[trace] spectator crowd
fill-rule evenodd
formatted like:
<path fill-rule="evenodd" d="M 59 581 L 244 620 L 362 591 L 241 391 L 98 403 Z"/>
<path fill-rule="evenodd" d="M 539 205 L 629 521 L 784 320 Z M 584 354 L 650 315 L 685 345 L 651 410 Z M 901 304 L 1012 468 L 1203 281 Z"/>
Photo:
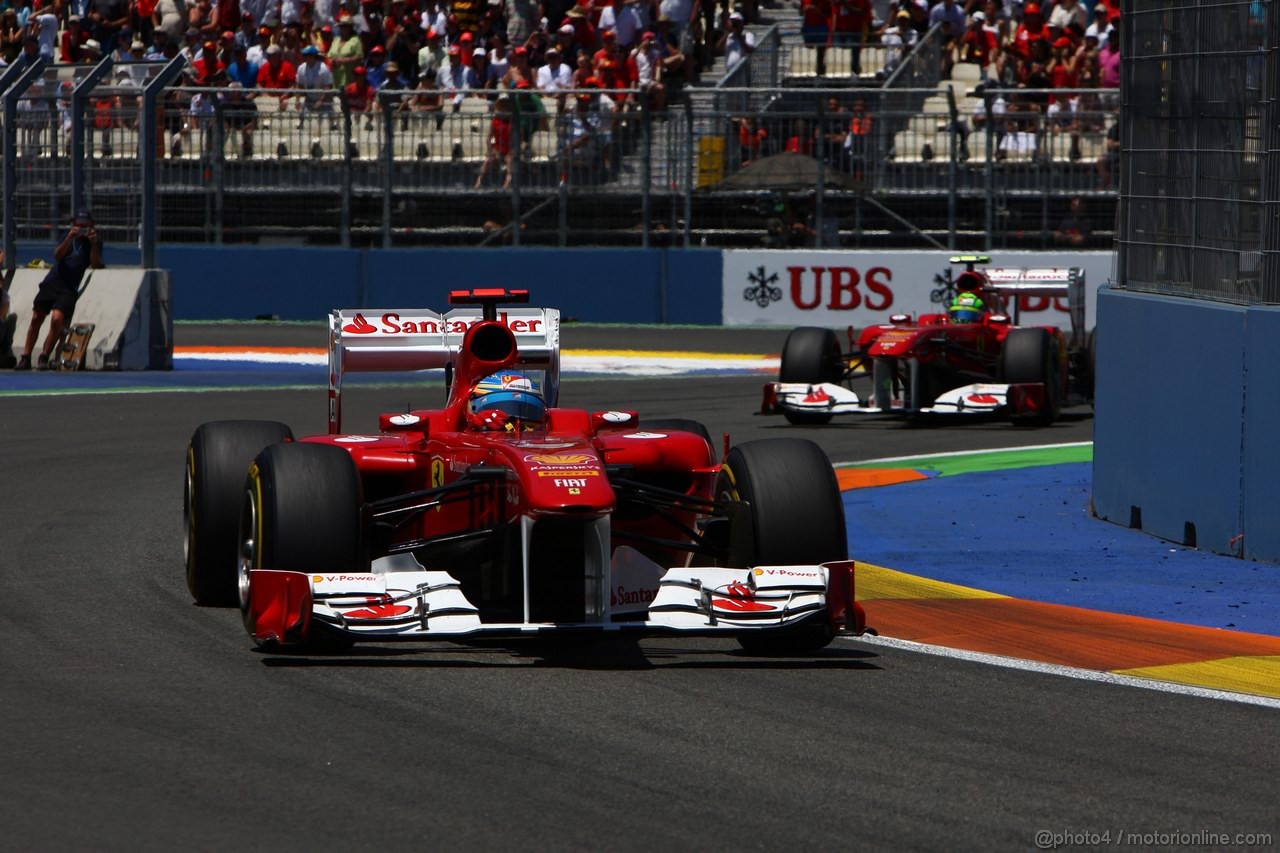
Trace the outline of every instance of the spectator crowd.
<path fill-rule="evenodd" d="M 548 123 L 542 103 L 554 103 L 558 126 L 567 129 L 566 157 L 606 157 L 619 117 L 642 101 L 657 115 L 720 55 L 731 67 L 756 49 L 748 24 L 760 20 L 756 0 L 637 0 L 17 0 L 0 0 L 0 56 L 5 64 L 24 63 L 37 56 L 59 63 L 96 63 L 107 51 L 114 55 L 120 82 L 141 85 L 147 78 L 146 64 L 186 56 L 185 84 L 222 91 L 190 95 L 165 116 L 169 152 L 179 154 L 196 126 L 219 110 L 245 156 L 252 155 L 261 98 L 277 98 L 275 106 L 307 116 L 333 117 L 340 97 L 356 120 L 370 121 L 379 110 L 434 114 L 437 127 L 469 98 L 485 98 L 490 120 L 489 143 L 478 183 L 509 168 L 511 157 Z M 889 75 L 930 29 L 939 28 L 942 77 L 948 77 L 959 62 L 975 65 L 993 106 L 956 123 L 965 160 L 969 133 L 993 117 L 999 121 L 999 157 L 1018 157 L 1037 147 L 1046 127 L 1071 135 L 1071 158 L 1080 159 L 1080 135 L 1110 132 L 1097 117 L 1116 105 L 1088 91 L 1118 88 L 1120 0 L 799 0 L 801 39 L 815 49 L 818 75 L 826 75 L 826 55 L 833 47 L 850 50 L 852 71 L 860 75 L 864 47 L 879 44 L 886 57 L 879 75 Z M 824 118 L 786 128 L 786 149 L 810 153 L 821 149 L 858 172 L 868 158 L 875 110 L 850 97 L 851 110 L 835 98 Z M 744 161 L 776 146 L 762 144 L 769 132 L 742 118 L 739 129 Z M 1119 136 L 1097 165 L 1100 182 L 1112 184 Z M 103 105 L 98 129 L 113 122 Z"/>
<path fill-rule="evenodd" d="M 944 123 L 958 138 L 958 159 L 969 160 L 969 135 L 993 122 L 998 160 L 1036 159 L 1049 137 L 1063 136 L 1069 160 L 1085 161 L 1084 136 L 1103 140 L 1095 164 L 1100 189 L 1113 187 L 1119 153 L 1119 126 L 1113 118 L 1120 106 L 1114 92 L 1120 85 L 1120 0 L 805 0 L 801 0 L 801 39 L 815 51 L 817 76 L 830 78 L 827 59 L 833 48 L 848 50 L 852 74 L 861 75 L 865 47 L 877 45 L 885 60 L 874 76 L 881 82 L 894 73 L 912 50 L 935 28 L 940 60 L 939 78 L 951 79 L 958 63 L 975 67 L 979 84 L 971 94 L 984 95 L 972 114 Z M 858 178 L 871 156 L 895 157 L 893 146 L 876 153 L 871 129 L 877 119 L 858 93 L 848 99 L 830 98 L 823 116 L 785 129 L 785 148 L 761 142 L 769 133 L 744 117 L 739 120 L 739 148 L 745 161 L 775 150 L 824 151 L 829 162 L 841 162 Z M 921 145 L 920 159 L 929 160 L 937 154 L 929 143 Z"/>

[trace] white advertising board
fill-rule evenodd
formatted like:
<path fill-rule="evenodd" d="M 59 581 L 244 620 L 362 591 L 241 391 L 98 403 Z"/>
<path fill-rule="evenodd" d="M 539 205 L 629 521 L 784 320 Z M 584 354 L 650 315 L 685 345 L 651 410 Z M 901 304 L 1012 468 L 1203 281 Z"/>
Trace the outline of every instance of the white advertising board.
<path fill-rule="evenodd" d="M 941 296 L 941 286 L 934 278 L 947 271 L 949 257 L 965 253 L 940 251 L 774 250 L 732 250 L 724 252 L 722 293 L 724 325 L 824 326 L 835 329 L 887 322 L 892 313 L 920 314 L 947 310 Z M 1111 252 L 1012 252 L 991 252 L 992 268 L 1079 268 L 1085 271 L 1087 328 L 1094 325 L 1097 288 L 1111 278 L 1113 256 Z M 1019 309 L 1019 322 L 1026 325 L 1055 324 L 1067 330 L 1071 324 L 1065 300 L 1023 295 Z M 952 277 L 964 269 L 955 266 Z"/>

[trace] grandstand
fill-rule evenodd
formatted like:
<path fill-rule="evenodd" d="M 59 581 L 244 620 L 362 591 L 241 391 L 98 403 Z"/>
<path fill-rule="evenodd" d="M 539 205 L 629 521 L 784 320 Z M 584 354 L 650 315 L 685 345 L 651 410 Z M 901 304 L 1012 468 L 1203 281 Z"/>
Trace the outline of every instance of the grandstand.
<path fill-rule="evenodd" d="M 156 238 L 165 242 L 255 242 L 354 245 L 566 245 L 755 247 L 780 244 L 772 230 L 780 208 L 809 222 L 810 245 L 971 249 L 1046 248 L 1073 195 L 1086 198 L 1095 227 L 1088 247 L 1109 247 L 1116 195 L 1097 170 L 1115 114 L 1102 90 L 1072 92 L 1080 100 L 1071 114 L 1028 113 L 1014 119 L 1010 103 L 1035 97 L 1032 91 L 979 87 L 978 66 L 959 63 L 941 80 L 942 30 L 934 25 L 909 52 L 870 41 L 860 49 L 860 73 L 854 73 L 850 48 L 805 44 L 793 12 L 752 26 L 757 50 L 730 70 L 721 61 L 688 85 L 674 86 L 665 111 L 652 113 L 637 90 L 573 89 L 564 94 L 530 93 L 514 99 L 513 124 L 533 127 L 505 177 L 499 164 L 476 186 L 488 149 L 496 91 L 472 93 L 439 112 L 395 108 L 419 90 L 383 90 L 375 109 L 362 114 L 339 92 L 332 113 L 301 113 L 299 92 L 258 91 L 251 134 L 225 90 L 180 77 L 183 62 L 52 64 L 35 76 L 6 73 L 2 89 L 13 126 L 5 131 L 13 239 L 48 239 L 50 224 L 64 220 L 74 190 L 95 208 L 108 241 L 136 242 L 146 210 L 152 210 Z M 812 156 L 814 174 L 755 186 L 743 170 L 751 161 L 790 149 Z M 854 153 L 847 144 L 850 106 L 862 98 L 873 130 Z M 584 155 L 568 145 L 586 121 L 576 113 L 579 94 L 590 102 L 592 143 Z M 175 81 L 155 88 L 154 110 L 148 114 L 142 93 L 167 68 Z M 140 126 L 155 126 L 153 157 L 144 156 Z M 759 137 L 744 147 L 741 127 L 749 122 Z M 1030 139 L 1019 148 L 1005 139 Z"/>

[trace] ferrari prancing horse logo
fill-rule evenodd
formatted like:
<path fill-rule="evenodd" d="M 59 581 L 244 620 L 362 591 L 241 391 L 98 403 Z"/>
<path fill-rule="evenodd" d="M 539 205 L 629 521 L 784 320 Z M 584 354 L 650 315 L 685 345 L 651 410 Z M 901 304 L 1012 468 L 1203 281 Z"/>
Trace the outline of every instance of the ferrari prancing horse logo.
<path fill-rule="evenodd" d="M 431 467 L 430 476 L 432 488 L 439 488 L 445 486 L 445 469 L 444 460 L 439 457 L 434 457 L 431 462 Z M 441 506 L 437 505 L 435 509 L 439 513 L 441 510 Z"/>

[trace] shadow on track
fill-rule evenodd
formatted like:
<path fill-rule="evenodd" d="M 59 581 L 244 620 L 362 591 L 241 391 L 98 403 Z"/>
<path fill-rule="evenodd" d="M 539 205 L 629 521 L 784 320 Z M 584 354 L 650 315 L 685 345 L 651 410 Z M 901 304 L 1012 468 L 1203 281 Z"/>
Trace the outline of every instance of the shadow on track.
<path fill-rule="evenodd" d="M 553 644 L 538 643 L 515 647 L 451 647 L 440 649 L 411 649 L 367 646 L 330 654 L 280 654 L 278 650 L 263 652 L 262 665 L 273 668 L 481 668 L 527 666 L 560 669 L 623 671 L 662 669 L 787 670 L 881 670 L 880 666 L 869 661 L 880 656 L 867 650 L 830 647 L 807 656 L 769 657 L 749 654 L 739 649 L 656 647 L 646 649 L 636 644 L 614 643 L 582 648 L 567 648 Z"/>

